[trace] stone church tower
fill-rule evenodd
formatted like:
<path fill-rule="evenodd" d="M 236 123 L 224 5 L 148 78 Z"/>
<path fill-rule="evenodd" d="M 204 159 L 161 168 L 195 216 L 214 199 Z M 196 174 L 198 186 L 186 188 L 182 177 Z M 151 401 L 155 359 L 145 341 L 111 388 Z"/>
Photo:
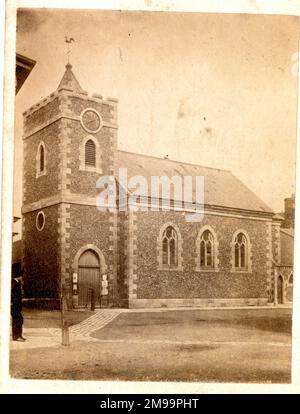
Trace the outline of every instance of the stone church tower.
<path fill-rule="evenodd" d="M 117 150 L 117 100 L 105 99 L 98 95 L 89 96 L 81 87 L 68 64 L 57 90 L 24 113 L 23 248 L 23 262 L 26 297 L 59 306 L 60 295 L 67 297 L 69 307 L 88 307 L 93 296 L 97 307 L 132 307 L 221 306 L 257 306 L 272 303 L 277 296 L 284 303 L 285 283 L 279 274 L 279 282 L 273 265 L 280 263 L 280 222 L 268 206 L 229 171 Z M 100 176 L 115 176 L 120 183 L 119 168 L 126 168 L 128 179 L 142 177 L 150 190 L 152 177 L 203 177 L 205 184 L 205 213 L 200 221 L 188 220 L 198 202 L 194 191 L 192 203 L 184 203 L 174 193 L 171 199 L 162 194 L 156 199 L 157 207 L 151 210 L 149 193 L 141 194 L 142 209 L 125 184 L 126 195 L 119 194 L 119 203 L 126 203 L 126 209 L 99 211 L 95 205 L 101 189 L 96 187 Z M 165 201 L 170 202 L 170 209 L 164 209 Z"/>
<path fill-rule="evenodd" d="M 24 138 L 23 193 L 23 265 L 25 276 L 25 293 L 27 297 L 42 298 L 54 302 L 56 307 L 62 291 L 67 296 L 70 306 L 86 306 L 93 286 L 97 306 L 115 306 L 117 302 L 117 247 L 117 215 L 112 212 L 99 212 L 96 208 L 96 200 L 97 192 L 96 183 L 99 176 L 115 174 L 117 150 L 117 101 L 113 99 L 104 100 L 101 95 L 95 94 L 90 96 L 83 90 L 72 72 L 72 66 L 67 64 L 65 73 L 56 91 L 24 112 Z M 78 295 L 78 283 L 81 283 L 81 291 Z"/>

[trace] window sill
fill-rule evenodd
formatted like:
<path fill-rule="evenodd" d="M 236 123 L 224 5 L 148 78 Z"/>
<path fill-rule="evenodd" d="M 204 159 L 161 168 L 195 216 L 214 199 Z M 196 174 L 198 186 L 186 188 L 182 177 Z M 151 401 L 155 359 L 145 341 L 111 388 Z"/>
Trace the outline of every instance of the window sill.
<path fill-rule="evenodd" d="M 80 171 L 92 172 L 102 174 L 102 170 L 101 168 L 93 167 L 84 166 L 80 166 Z"/>
<path fill-rule="evenodd" d="M 159 266 L 158 269 L 160 271 L 183 271 L 183 267 L 169 267 Z"/>
<path fill-rule="evenodd" d="M 209 268 L 211 269 L 203 268 L 198 268 L 198 266 L 195 270 L 196 272 L 203 273 L 214 273 L 219 272 L 219 269 L 217 268 Z"/>
<path fill-rule="evenodd" d="M 242 269 L 231 269 L 231 273 L 247 273 L 251 274 L 252 272 L 252 270 Z"/>
<path fill-rule="evenodd" d="M 45 170 L 44 172 L 38 173 L 36 174 L 36 178 L 38 178 L 46 175 L 47 173 Z"/>

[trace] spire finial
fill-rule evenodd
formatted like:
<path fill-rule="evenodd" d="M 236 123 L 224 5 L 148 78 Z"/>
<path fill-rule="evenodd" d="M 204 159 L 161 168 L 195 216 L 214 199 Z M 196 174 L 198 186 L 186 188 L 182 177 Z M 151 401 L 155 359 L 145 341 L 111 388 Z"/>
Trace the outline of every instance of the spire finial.
<path fill-rule="evenodd" d="M 70 61 L 70 46 L 71 42 L 75 42 L 75 39 L 71 37 L 70 36 L 69 40 L 67 36 L 65 36 L 65 43 L 67 43 L 67 67 L 73 67 L 70 64 L 69 59 Z"/>

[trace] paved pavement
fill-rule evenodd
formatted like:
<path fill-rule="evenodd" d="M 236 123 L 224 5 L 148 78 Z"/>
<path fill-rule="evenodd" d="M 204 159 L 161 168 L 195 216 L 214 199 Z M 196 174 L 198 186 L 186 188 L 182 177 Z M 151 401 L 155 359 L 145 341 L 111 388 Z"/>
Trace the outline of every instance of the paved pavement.
<path fill-rule="evenodd" d="M 90 342 L 98 342 L 97 338 L 93 338 L 89 335 L 94 331 L 99 330 L 105 326 L 118 316 L 122 311 L 122 309 L 101 309 L 95 311 L 95 314 L 78 324 L 74 325 L 69 328 L 69 336 L 70 342 L 78 340 L 86 340 Z M 61 328 L 26 328 L 26 322 L 23 330 L 23 334 L 27 339 L 25 342 L 11 341 L 11 350 L 36 348 L 56 346 L 61 345 L 62 337 Z"/>
<path fill-rule="evenodd" d="M 102 309 L 96 310 L 94 314 L 80 323 L 69 328 L 69 334 L 70 342 L 76 341 L 101 342 L 118 342 L 139 343 L 139 340 L 109 340 L 93 338 L 91 335 L 94 331 L 97 331 L 105 326 L 122 313 L 129 312 L 166 312 L 169 310 L 180 310 L 177 308 L 152 308 L 150 309 Z M 25 342 L 11 341 L 10 348 L 12 350 L 28 349 L 60 346 L 62 341 L 61 328 L 26 328 L 26 322 L 25 320 L 24 331 L 24 335 L 27 339 Z M 235 309 L 270 309 L 270 306 L 260 307 L 256 307 L 225 307 L 226 310 Z M 220 307 L 202 308 L 198 308 L 182 307 L 181 310 L 220 310 Z M 290 345 L 285 343 L 275 342 L 271 342 L 267 345 L 274 346 L 285 347 Z M 192 344 L 198 343 L 202 345 L 206 345 L 208 341 L 193 341 Z M 170 340 L 171 341 L 162 341 L 160 342 L 176 344 L 178 342 Z M 190 344 L 190 341 L 180 341 L 180 344 Z M 149 339 L 148 343 L 158 343 L 157 340 L 153 340 Z M 281 305 L 280 308 L 290 308 L 290 305 Z M 243 343 L 229 342 L 233 345 L 241 345 Z M 249 341 L 245 341 L 245 343 L 249 345 Z M 221 344 L 227 344 L 226 341 Z"/>

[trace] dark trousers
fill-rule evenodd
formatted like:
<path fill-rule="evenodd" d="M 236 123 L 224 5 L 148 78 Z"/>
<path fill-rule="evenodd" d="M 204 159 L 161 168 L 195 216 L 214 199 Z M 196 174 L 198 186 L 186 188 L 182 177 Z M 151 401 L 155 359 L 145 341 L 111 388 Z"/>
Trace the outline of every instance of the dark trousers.
<path fill-rule="evenodd" d="M 12 335 L 13 339 L 17 339 L 21 337 L 22 337 L 23 318 L 21 311 L 17 310 L 15 310 L 11 312 L 12 320 Z"/>

